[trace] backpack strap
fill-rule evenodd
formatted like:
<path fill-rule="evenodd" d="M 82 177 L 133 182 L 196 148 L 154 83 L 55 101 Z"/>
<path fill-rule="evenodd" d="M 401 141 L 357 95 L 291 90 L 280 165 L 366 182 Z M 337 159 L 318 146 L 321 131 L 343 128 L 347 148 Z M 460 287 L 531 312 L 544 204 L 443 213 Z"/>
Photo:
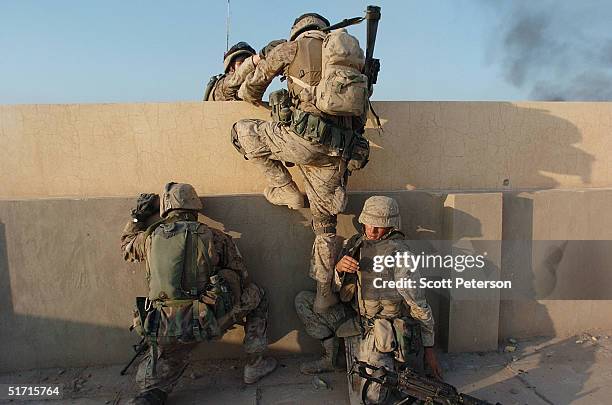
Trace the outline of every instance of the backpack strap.
<path fill-rule="evenodd" d="M 204 94 L 203 101 L 215 101 L 213 100 L 209 100 L 210 96 L 211 95 L 214 88 L 218 81 L 226 75 L 224 74 L 220 74 L 218 75 L 212 76 L 206 86 Z"/>

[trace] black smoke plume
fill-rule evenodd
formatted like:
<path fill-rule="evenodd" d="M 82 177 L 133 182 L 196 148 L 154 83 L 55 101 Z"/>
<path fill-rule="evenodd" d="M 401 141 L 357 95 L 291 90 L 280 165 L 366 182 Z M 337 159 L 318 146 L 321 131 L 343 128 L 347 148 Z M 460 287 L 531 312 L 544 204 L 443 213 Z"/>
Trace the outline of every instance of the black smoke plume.
<path fill-rule="evenodd" d="M 501 63 L 505 79 L 516 87 L 528 89 L 531 99 L 539 100 L 570 101 L 605 101 L 612 100 L 612 1 L 582 1 L 544 0 L 532 1 L 514 0 L 510 2 L 485 1 L 485 4 L 495 10 L 497 16 L 501 17 L 494 48 L 495 59 Z"/>

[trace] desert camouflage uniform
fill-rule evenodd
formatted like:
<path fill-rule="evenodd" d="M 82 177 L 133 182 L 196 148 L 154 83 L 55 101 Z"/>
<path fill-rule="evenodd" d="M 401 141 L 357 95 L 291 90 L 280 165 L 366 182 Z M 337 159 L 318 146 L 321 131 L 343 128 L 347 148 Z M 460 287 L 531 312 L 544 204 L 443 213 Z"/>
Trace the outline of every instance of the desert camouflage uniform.
<path fill-rule="evenodd" d="M 259 287 L 249 280 L 248 274 L 244 261 L 231 236 L 211 227 L 213 238 L 214 251 L 210 253 L 213 266 L 220 269 L 220 273 L 228 272 L 236 274 L 241 286 L 241 293 L 239 299 L 239 313 L 246 315 L 244 346 L 246 353 L 255 355 L 263 353 L 267 347 L 267 325 L 268 303 L 264 290 Z M 156 354 L 151 348 L 140 364 L 135 378 L 142 391 L 148 391 L 157 388 L 169 393 L 188 365 L 190 353 L 198 343 L 187 344 L 157 345 Z M 143 223 L 130 221 L 126 224 L 121 239 L 121 248 L 125 260 L 138 262 L 144 261 L 151 246 L 151 239 L 146 237 L 145 233 L 146 227 Z M 168 216 L 179 215 L 195 215 L 189 219 L 195 221 L 196 215 L 177 212 L 171 212 Z M 223 277 L 229 279 L 232 277 Z"/>
<path fill-rule="evenodd" d="M 304 177 L 304 187 L 309 200 L 315 234 L 310 275 L 316 281 L 327 284 L 332 282 L 334 261 L 337 255 L 338 247 L 335 231 L 336 215 L 344 210 L 347 201 L 346 190 L 347 173 L 346 163 L 336 150 L 328 146 L 309 142 L 291 130 L 289 126 L 285 126 L 277 122 L 254 119 L 243 119 L 234 124 L 234 129 L 247 159 L 261 168 L 271 187 L 282 187 L 292 182 L 292 176 L 282 162 L 290 162 L 295 164 Z M 276 76 L 281 75 L 294 59 L 298 45 L 294 40 L 276 46 L 257 66 L 253 74 L 248 77 L 240 88 L 239 97 L 245 101 L 256 103 L 260 102 L 265 90 Z M 314 105 L 307 103 L 300 103 L 299 110 L 317 115 L 321 115 Z M 351 118 L 325 117 L 339 121 L 347 121 L 347 128 L 352 123 Z"/>
<path fill-rule="evenodd" d="M 359 312 L 363 318 L 363 324 L 367 326 L 370 320 L 377 318 L 393 319 L 408 315 L 419 323 L 422 342 L 417 352 L 405 357 L 405 361 L 409 366 L 418 370 L 423 370 L 423 346 L 434 346 L 434 320 L 431 309 L 426 300 L 424 290 L 417 287 L 413 289 L 403 288 L 396 288 L 403 299 L 370 300 L 359 297 L 358 301 Z M 334 271 L 334 291 L 339 292 L 341 302 L 332 306 L 325 313 L 319 314 L 313 310 L 314 300 L 314 293 L 307 291 L 300 292 L 295 298 L 295 307 L 299 317 L 303 323 L 308 334 L 315 339 L 323 340 L 331 337 L 338 333 L 340 327 L 347 326 L 354 329 L 352 335 L 358 334 L 357 324 L 349 318 L 358 316 L 356 312 L 357 306 L 354 295 L 355 291 L 345 279 L 346 277 Z M 382 366 L 391 370 L 395 369 L 394 358 L 394 353 L 382 353 L 376 348 L 374 330 L 366 327 L 365 339 L 360 340 L 358 358 L 376 367 Z M 367 394 L 372 403 L 382 403 L 382 399 L 386 397 L 386 391 L 377 384 L 371 384 Z M 418 281 L 420 274 L 417 268 L 413 273 L 406 267 L 396 267 L 394 271 L 395 280 L 407 278 Z M 361 235 L 357 235 L 346 241 L 338 260 L 350 251 Z M 397 248 L 384 253 L 392 256 L 397 252 L 403 253 L 406 249 L 402 249 L 402 243 L 398 241 Z M 391 234 L 387 234 L 380 241 L 384 241 Z"/>
<path fill-rule="evenodd" d="M 255 69 L 255 65 L 252 57 L 247 57 L 242 63 L 235 72 L 229 72 L 221 77 L 215 84 L 209 96 L 208 100 L 203 101 L 240 101 L 238 94 L 239 88 L 248 76 L 252 74 Z"/>

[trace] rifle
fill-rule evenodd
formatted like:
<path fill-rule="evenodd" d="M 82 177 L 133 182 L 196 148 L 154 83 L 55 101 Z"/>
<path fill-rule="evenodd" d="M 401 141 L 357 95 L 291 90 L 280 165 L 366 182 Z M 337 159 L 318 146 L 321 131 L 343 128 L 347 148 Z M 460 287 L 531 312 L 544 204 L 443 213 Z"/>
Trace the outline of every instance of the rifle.
<path fill-rule="evenodd" d="M 135 354 L 124 368 L 121 370 L 120 375 L 124 375 L 128 372 L 127 371 L 137 358 L 143 354 L 148 350 L 149 346 L 147 342 L 145 341 L 145 337 L 143 337 L 139 343 L 135 345 L 133 345 L 133 347 L 136 353 Z"/>
<path fill-rule="evenodd" d="M 367 380 L 364 385 L 361 394 L 363 403 L 367 405 L 367 390 L 372 383 L 377 383 L 398 393 L 404 398 L 394 405 L 409 404 L 416 400 L 423 401 L 425 405 L 494 405 L 489 402 L 474 397 L 466 394 L 459 393 L 455 387 L 451 385 L 435 379 L 424 376 L 409 368 L 404 369 L 398 373 L 388 370 L 383 367 L 376 367 L 355 358 L 354 362 L 348 374 L 355 374 Z M 378 376 L 374 376 L 368 373 L 368 370 L 377 371 Z M 499 402 L 495 405 L 501 405 Z"/>

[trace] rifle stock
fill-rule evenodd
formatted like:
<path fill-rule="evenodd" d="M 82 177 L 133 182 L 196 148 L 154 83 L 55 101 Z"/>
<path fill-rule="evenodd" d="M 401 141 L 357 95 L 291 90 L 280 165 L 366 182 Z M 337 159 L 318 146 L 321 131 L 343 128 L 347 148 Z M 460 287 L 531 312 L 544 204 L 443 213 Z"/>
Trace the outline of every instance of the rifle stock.
<path fill-rule="evenodd" d="M 133 346 L 136 353 L 134 355 L 125 367 L 121 370 L 120 375 L 125 375 L 130 367 L 138 357 L 145 353 L 148 350 L 149 346 L 145 339 L 145 337 L 144 336 L 138 344 Z"/>

